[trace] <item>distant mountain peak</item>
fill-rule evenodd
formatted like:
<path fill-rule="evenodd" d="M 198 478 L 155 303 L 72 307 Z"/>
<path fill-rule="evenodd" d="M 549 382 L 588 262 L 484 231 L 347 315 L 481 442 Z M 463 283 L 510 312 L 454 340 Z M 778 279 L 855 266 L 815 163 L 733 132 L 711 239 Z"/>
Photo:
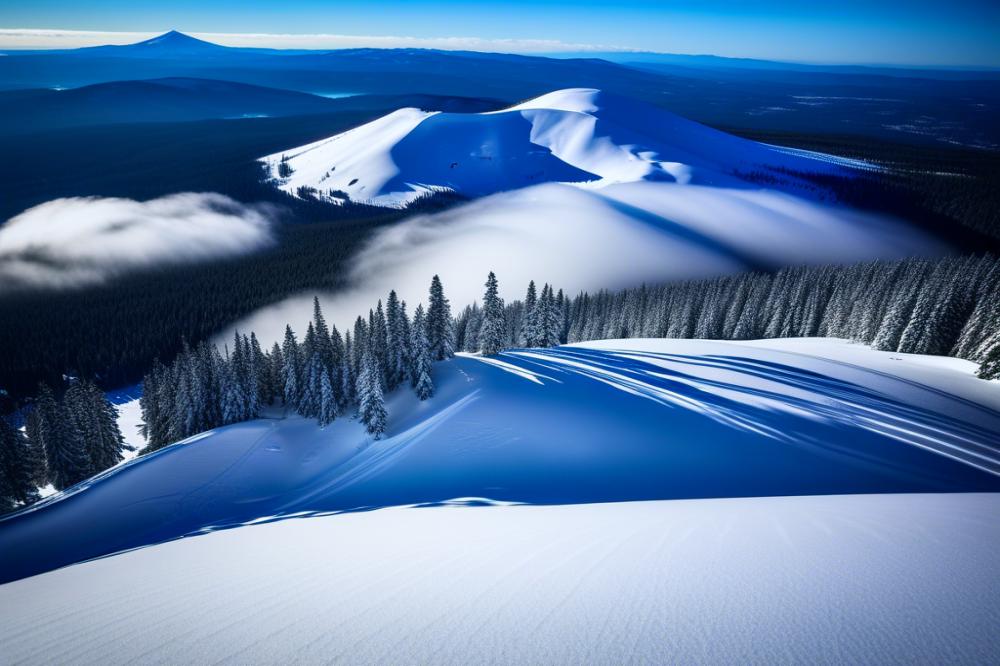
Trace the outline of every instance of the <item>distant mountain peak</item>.
<path fill-rule="evenodd" d="M 158 36 L 132 45 L 136 47 L 178 48 L 189 49 L 194 48 L 215 49 L 224 47 L 207 41 L 201 40 L 176 30 L 171 30 Z"/>

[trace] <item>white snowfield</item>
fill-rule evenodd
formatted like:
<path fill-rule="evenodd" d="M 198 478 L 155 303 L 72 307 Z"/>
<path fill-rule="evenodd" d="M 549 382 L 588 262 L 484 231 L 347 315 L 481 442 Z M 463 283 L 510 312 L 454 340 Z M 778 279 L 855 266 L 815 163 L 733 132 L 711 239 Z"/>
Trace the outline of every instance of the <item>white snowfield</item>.
<path fill-rule="evenodd" d="M 989 664 L 1000 654 L 1000 494 L 903 494 L 641 502 L 556 506 L 439 506 L 432 508 L 395 508 L 254 525 L 166 543 L 0 586 L 2 663 L 88 664 L 653 664 Z"/>
<path fill-rule="evenodd" d="M 315 196 L 335 201 L 352 200 L 387 206 L 403 206 L 433 191 L 447 190 L 474 197 L 549 182 L 568 182 L 600 187 L 611 183 L 653 181 L 721 186 L 742 184 L 744 178 L 765 176 L 767 181 L 798 189 L 804 185 L 790 172 L 846 174 L 853 170 L 871 170 L 876 168 L 864 162 L 804 151 L 792 151 L 731 136 L 638 101 L 607 94 L 595 89 L 576 88 L 556 91 L 501 111 L 482 113 L 427 112 L 408 107 L 341 134 L 261 158 L 278 187 L 296 196 L 302 187 L 311 188 Z M 284 161 L 292 172 L 283 176 L 278 166 Z"/>

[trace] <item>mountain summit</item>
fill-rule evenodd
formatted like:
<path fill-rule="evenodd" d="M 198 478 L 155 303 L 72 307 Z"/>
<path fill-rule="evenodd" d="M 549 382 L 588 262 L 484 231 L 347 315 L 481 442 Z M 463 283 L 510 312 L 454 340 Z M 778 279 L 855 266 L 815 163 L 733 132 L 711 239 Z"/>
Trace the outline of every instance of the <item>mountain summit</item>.
<path fill-rule="evenodd" d="M 208 49 L 212 50 L 226 47 L 195 38 L 191 36 L 175 30 L 171 30 L 161 35 L 129 46 L 136 48 L 149 48 L 179 50 L 187 50 L 194 49 L 203 50 Z"/>
<path fill-rule="evenodd" d="M 201 57 L 219 55 L 233 51 L 230 48 L 195 38 L 175 30 L 172 30 L 153 38 L 132 44 L 124 45 L 110 45 L 86 48 L 80 50 L 92 55 L 106 55 L 120 57 Z"/>

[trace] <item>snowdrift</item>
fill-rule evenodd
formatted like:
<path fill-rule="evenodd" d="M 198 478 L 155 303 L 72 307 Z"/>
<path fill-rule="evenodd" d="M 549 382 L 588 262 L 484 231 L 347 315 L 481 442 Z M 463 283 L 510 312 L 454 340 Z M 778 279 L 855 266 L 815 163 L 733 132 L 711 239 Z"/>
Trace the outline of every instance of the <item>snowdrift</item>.
<path fill-rule="evenodd" d="M 811 188 L 793 174 L 848 174 L 853 170 L 875 168 L 863 162 L 816 153 L 778 148 L 731 136 L 638 101 L 612 95 L 593 89 L 558 90 L 502 111 L 474 114 L 426 112 L 413 108 L 402 109 L 358 128 L 306 145 L 261 158 L 278 187 L 296 196 L 303 187 L 323 199 L 364 201 L 378 205 L 401 206 L 433 191 L 448 190 L 472 197 L 548 182 L 584 183 L 595 186 L 624 182 L 653 181 L 720 186 L 746 186 L 748 180 L 765 180 L 771 186 L 805 191 Z"/>
<path fill-rule="evenodd" d="M 0 627 L 5 662 L 122 663 L 600 664 L 658 663 L 717 664 L 984 664 L 994 662 L 1000 646 L 995 620 L 1000 613 L 1000 521 L 1000 494 L 932 494 L 839 496 L 617 503 L 595 505 L 402 508 L 263 524 L 167 543 L 0 586 L 0 607 L 10 609 Z"/>
<path fill-rule="evenodd" d="M 662 340 L 602 342 L 604 349 L 581 347 L 511 351 L 494 358 L 461 357 L 435 365 L 436 397 L 421 404 L 407 389 L 391 395 L 389 433 L 384 440 L 371 441 L 354 421 L 342 418 L 323 430 L 301 418 L 264 419 L 218 429 L 121 466 L 0 523 L 0 577 L 11 580 L 97 556 L 268 517 L 441 502 L 458 496 L 546 504 L 687 498 L 894 492 L 1000 491 L 1000 419 L 994 385 L 975 379 L 963 361 L 963 372 L 921 364 L 830 340 L 810 350 L 791 351 L 732 343 Z M 856 349 L 850 361 L 823 350 Z"/>

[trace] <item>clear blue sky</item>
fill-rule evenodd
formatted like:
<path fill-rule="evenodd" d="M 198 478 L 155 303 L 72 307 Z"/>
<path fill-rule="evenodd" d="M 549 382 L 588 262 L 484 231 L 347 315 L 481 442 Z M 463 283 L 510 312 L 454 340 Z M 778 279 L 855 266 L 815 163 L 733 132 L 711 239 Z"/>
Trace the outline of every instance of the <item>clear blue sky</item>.
<path fill-rule="evenodd" d="M 717 0 L 575 0 L 369 0 L 365 2 L 339 2 L 335 0 L 178 0 L 155 2 L 140 0 L 0 0 L 0 28 L 33 28 L 108 31 L 153 32 L 174 28 L 191 33 L 318 33 L 342 35 L 403 36 L 430 39 L 472 37 L 487 40 L 515 40 L 508 50 L 519 50 L 518 40 L 556 40 L 566 45 L 611 46 L 672 53 L 697 53 L 814 62 L 1000 66 L 1000 0 L 953 0 L 947 3 L 924 0 L 837 0 L 829 3 L 806 0 L 748 0 L 728 2 Z"/>

